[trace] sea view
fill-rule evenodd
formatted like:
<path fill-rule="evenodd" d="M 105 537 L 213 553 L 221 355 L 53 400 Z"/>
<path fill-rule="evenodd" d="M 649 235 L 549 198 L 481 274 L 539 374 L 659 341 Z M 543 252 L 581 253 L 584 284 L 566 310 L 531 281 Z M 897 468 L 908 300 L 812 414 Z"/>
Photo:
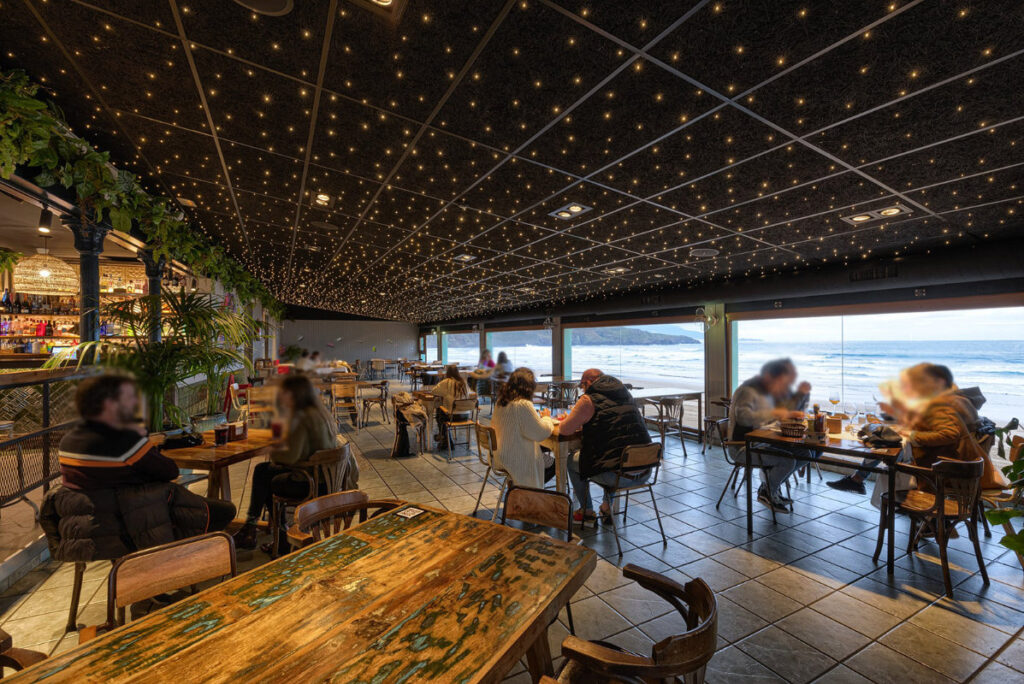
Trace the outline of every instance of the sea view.
<path fill-rule="evenodd" d="M 770 359 L 788 356 L 796 363 L 801 379 L 812 383 L 812 400 L 827 408 L 830 393 L 839 392 L 843 403 L 874 404 L 873 397 L 882 398 L 877 386 L 888 379 L 896 377 L 901 369 L 922 361 L 948 365 L 960 387 L 979 386 L 988 400 L 980 412 L 1000 425 L 1015 417 L 1024 419 L 1024 342 L 1003 340 L 993 341 L 913 341 L 896 343 L 879 341 L 848 341 L 841 346 L 835 342 L 811 342 L 798 345 L 740 338 L 737 379 L 741 382 L 756 373 L 762 364 Z M 670 345 L 573 345 L 571 354 L 574 378 L 590 367 L 597 367 L 627 382 L 649 386 L 671 386 L 683 389 L 704 389 L 703 345 L 674 344 Z M 514 366 L 530 366 L 538 375 L 551 372 L 551 347 L 526 345 L 494 348 L 508 354 Z M 478 359 L 477 348 L 450 348 L 447 359 L 453 362 L 475 364 Z"/>

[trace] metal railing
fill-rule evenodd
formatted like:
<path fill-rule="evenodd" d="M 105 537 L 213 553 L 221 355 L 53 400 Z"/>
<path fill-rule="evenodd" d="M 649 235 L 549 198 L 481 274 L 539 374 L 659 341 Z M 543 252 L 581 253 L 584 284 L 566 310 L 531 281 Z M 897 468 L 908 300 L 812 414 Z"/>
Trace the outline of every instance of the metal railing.
<path fill-rule="evenodd" d="M 65 434 L 75 425 L 74 420 L 0 442 L 0 507 L 5 507 L 20 501 L 25 501 L 34 508 L 38 520 L 39 510 L 35 503 L 26 497 L 29 492 L 41 486 L 46 490 L 52 481 L 60 477 L 58 454 L 59 443 Z"/>

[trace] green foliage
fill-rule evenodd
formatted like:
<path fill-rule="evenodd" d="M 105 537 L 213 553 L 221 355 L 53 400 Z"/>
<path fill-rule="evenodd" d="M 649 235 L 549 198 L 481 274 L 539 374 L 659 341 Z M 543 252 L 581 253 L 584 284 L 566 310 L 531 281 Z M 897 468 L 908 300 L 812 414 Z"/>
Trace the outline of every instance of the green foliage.
<path fill-rule="evenodd" d="M 1022 500 L 1022 488 L 1024 488 L 1024 455 L 1002 469 L 1014 488 L 1015 496 L 1011 507 L 1006 507 L 985 511 L 986 518 L 993 525 L 1002 525 L 1008 523 L 1013 519 L 1024 517 L 1024 500 Z M 1001 545 L 1018 553 L 1024 554 L 1024 528 L 1014 533 L 1005 535 L 1000 541 Z M 1018 424 L 1016 418 L 1013 423 Z"/>
<path fill-rule="evenodd" d="M 224 307 L 217 298 L 206 294 L 164 290 L 159 296 L 151 295 L 108 304 L 99 310 L 102 318 L 120 325 L 127 339 L 122 342 L 87 342 L 56 354 L 47 362 L 46 367 L 58 367 L 73 363 L 72 357 L 77 349 L 79 366 L 97 356 L 99 365 L 134 375 L 150 405 L 149 428 L 162 431 L 165 415 L 184 427 L 190 418 L 177 406 L 164 406 L 163 400 L 176 385 L 199 373 L 207 373 L 207 393 L 218 394 L 223 390 L 223 370 L 229 368 L 250 367 L 249 361 L 239 349 L 254 341 L 258 324 L 249 316 Z M 162 339 L 157 342 L 150 341 L 156 326 L 158 307 L 162 307 L 161 323 Z"/>
<path fill-rule="evenodd" d="M 303 348 L 294 344 L 289 344 L 280 351 L 279 356 L 282 361 L 286 363 L 293 363 L 300 358 Z"/>
<path fill-rule="evenodd" d="M 283 307 L 260 282 L 220 248 L 209 243 L 201 233 L 191 228 L 182 212 L 174 210 L 167 198 L 153 197 L 142 190 L 135 175 L 110 165 L 108 153 L 96 151 L 84 140 L 73 135 L 54 107 L 37 97 L 39 86 L 31 82 L 23 70 L 0 72 L 0 177 L 9 178 L 19 165 L 25 165 L 37 171 L 34 182 L 41 187 L 60 186 L 73 191 L 86 219 L 99 223 L 107 221 L 117 230 L 128 232 L 136 224 L 157 257 L 162 256 L 182 262 L 198 273 L 220 282 L 244 303 L 260 302 L 274 318 L 281 319 Z"/>
<path fill-rule="evenodd" d="M 23 255 L 19 252 L 0 247 L 0 274 L 13 272 L 14 267 Z"/>

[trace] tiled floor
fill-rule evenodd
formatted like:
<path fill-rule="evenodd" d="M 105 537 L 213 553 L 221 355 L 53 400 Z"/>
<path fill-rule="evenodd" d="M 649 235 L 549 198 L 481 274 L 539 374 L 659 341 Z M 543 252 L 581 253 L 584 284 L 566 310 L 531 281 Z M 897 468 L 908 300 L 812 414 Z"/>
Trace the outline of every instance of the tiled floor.
<path fill-rule="evenodd" d="M 574 619 L 579 637 L 605 640 L 647 654 L 653 642 L 683 630 L 682 621 L 665 602 L 623 579 L 617 566 L 633 562 L 681 581 L 700 576 L 718 593 L 720 649 L 707 669 L 709 682 L 988 682 L 1024 682 L 1024 573 L 1013 555 L 997 544 L 998 534 L 983 544 L 992 584 L 983 586 L 966 535 L 950 544 L 956 600 L 944 598 L 935 546 L 923 545 L 918 554 L 905 556 L 907 521 L 897 520 L 897 575 L 888 578 L 883 564 L 871 563 L 878 514 L 866 497 L 834 492 L 817 479 L 794 487 L 795 514 L 781 515 L 776 526 L 766 510 L 757 506 L 754 539 L 747 539 L 740 503 L 728 494 L 718 510 L 714 506 L 729 473 L 718 449 L 702 457 L 698 446 L 688 442 L 689 458 L 684 460 L 678 441 L 671 438 L 656 492 L 669 544 L 662 545 L 652 507 L 633 499 L 621 536 L 624 555 L 618 558 L 610 529 L 583 530 L 584 542 L 603 557 L 585 587 L 573 598 Z M 484 469 L 474 454 L 460 447 L 452 464 L 436 453 L 405 460 L 390 459 L 393 427 L 372 423 L 352 438 L 360 453 L 360 487 L 373 497 L 396 497 L 469 514 L 473 509 Z M 75 635 L 61 639 L 70 593 L 70 567 L 46 566 L 30 574 L 0 598 L 0 626 L 14 636 L 15 645 L 54 652 L 75 646 Z M 103 621 L 107 564 L 95 563 L 87 571 L 80 623 Z M 248 465 L 232 469 L 234 500 L 244 502 Z M 549 630 L 552 653 L 559 659 L 559 644 L 567 632 L 564 618 Z M 488 485 L 480 515 L 489 518 L 498 490 Z M 509 673 L 508 682 L 526 682 L 530 680 L 521 663 Z M 244 569 L 265 559 L 260 552 L 239 559 Z"/>

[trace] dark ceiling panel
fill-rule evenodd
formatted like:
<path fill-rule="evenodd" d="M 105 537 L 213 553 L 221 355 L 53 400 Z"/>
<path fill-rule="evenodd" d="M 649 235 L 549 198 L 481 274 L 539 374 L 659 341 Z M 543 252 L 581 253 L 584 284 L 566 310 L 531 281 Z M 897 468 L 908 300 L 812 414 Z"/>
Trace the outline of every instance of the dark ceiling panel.
<path fill-rule="evenodd" d="M 419 321 L 490 313 L 581 298 L 598 304 L 609 293 L 741 278 L 928 250 L 955 249 L 1020 235 L 1024 173 L 1023 8 L 1017 2 L 819 3 L 578 3 L 562 0 L 504 3 L 411 1 L 399 22 L 392 24 L 347 1 L 307 1 L 280 18 L 253 15 L 232 2 L 12 2 L 0 2 L 0 65 L 24 68 L 45 86 L 76 132 L 111 154 L 112 161 L 141 175 L 145 188 L 196 202 L 188 214 L 200 229 L 247 265 L 287 303 Z M 898 203 L 913 211 L 901 219 L 853 226 L 840 218 Z M 321 97 L 315 87 L 328 27 L 331 35 Z M 565 220 L 551 214 L 574 202 L 588 208 Z M 715 257 L 694 257 L 694 247 L 717 249 Z M 173 19 L 179 10 L 185 38 Z"/>

